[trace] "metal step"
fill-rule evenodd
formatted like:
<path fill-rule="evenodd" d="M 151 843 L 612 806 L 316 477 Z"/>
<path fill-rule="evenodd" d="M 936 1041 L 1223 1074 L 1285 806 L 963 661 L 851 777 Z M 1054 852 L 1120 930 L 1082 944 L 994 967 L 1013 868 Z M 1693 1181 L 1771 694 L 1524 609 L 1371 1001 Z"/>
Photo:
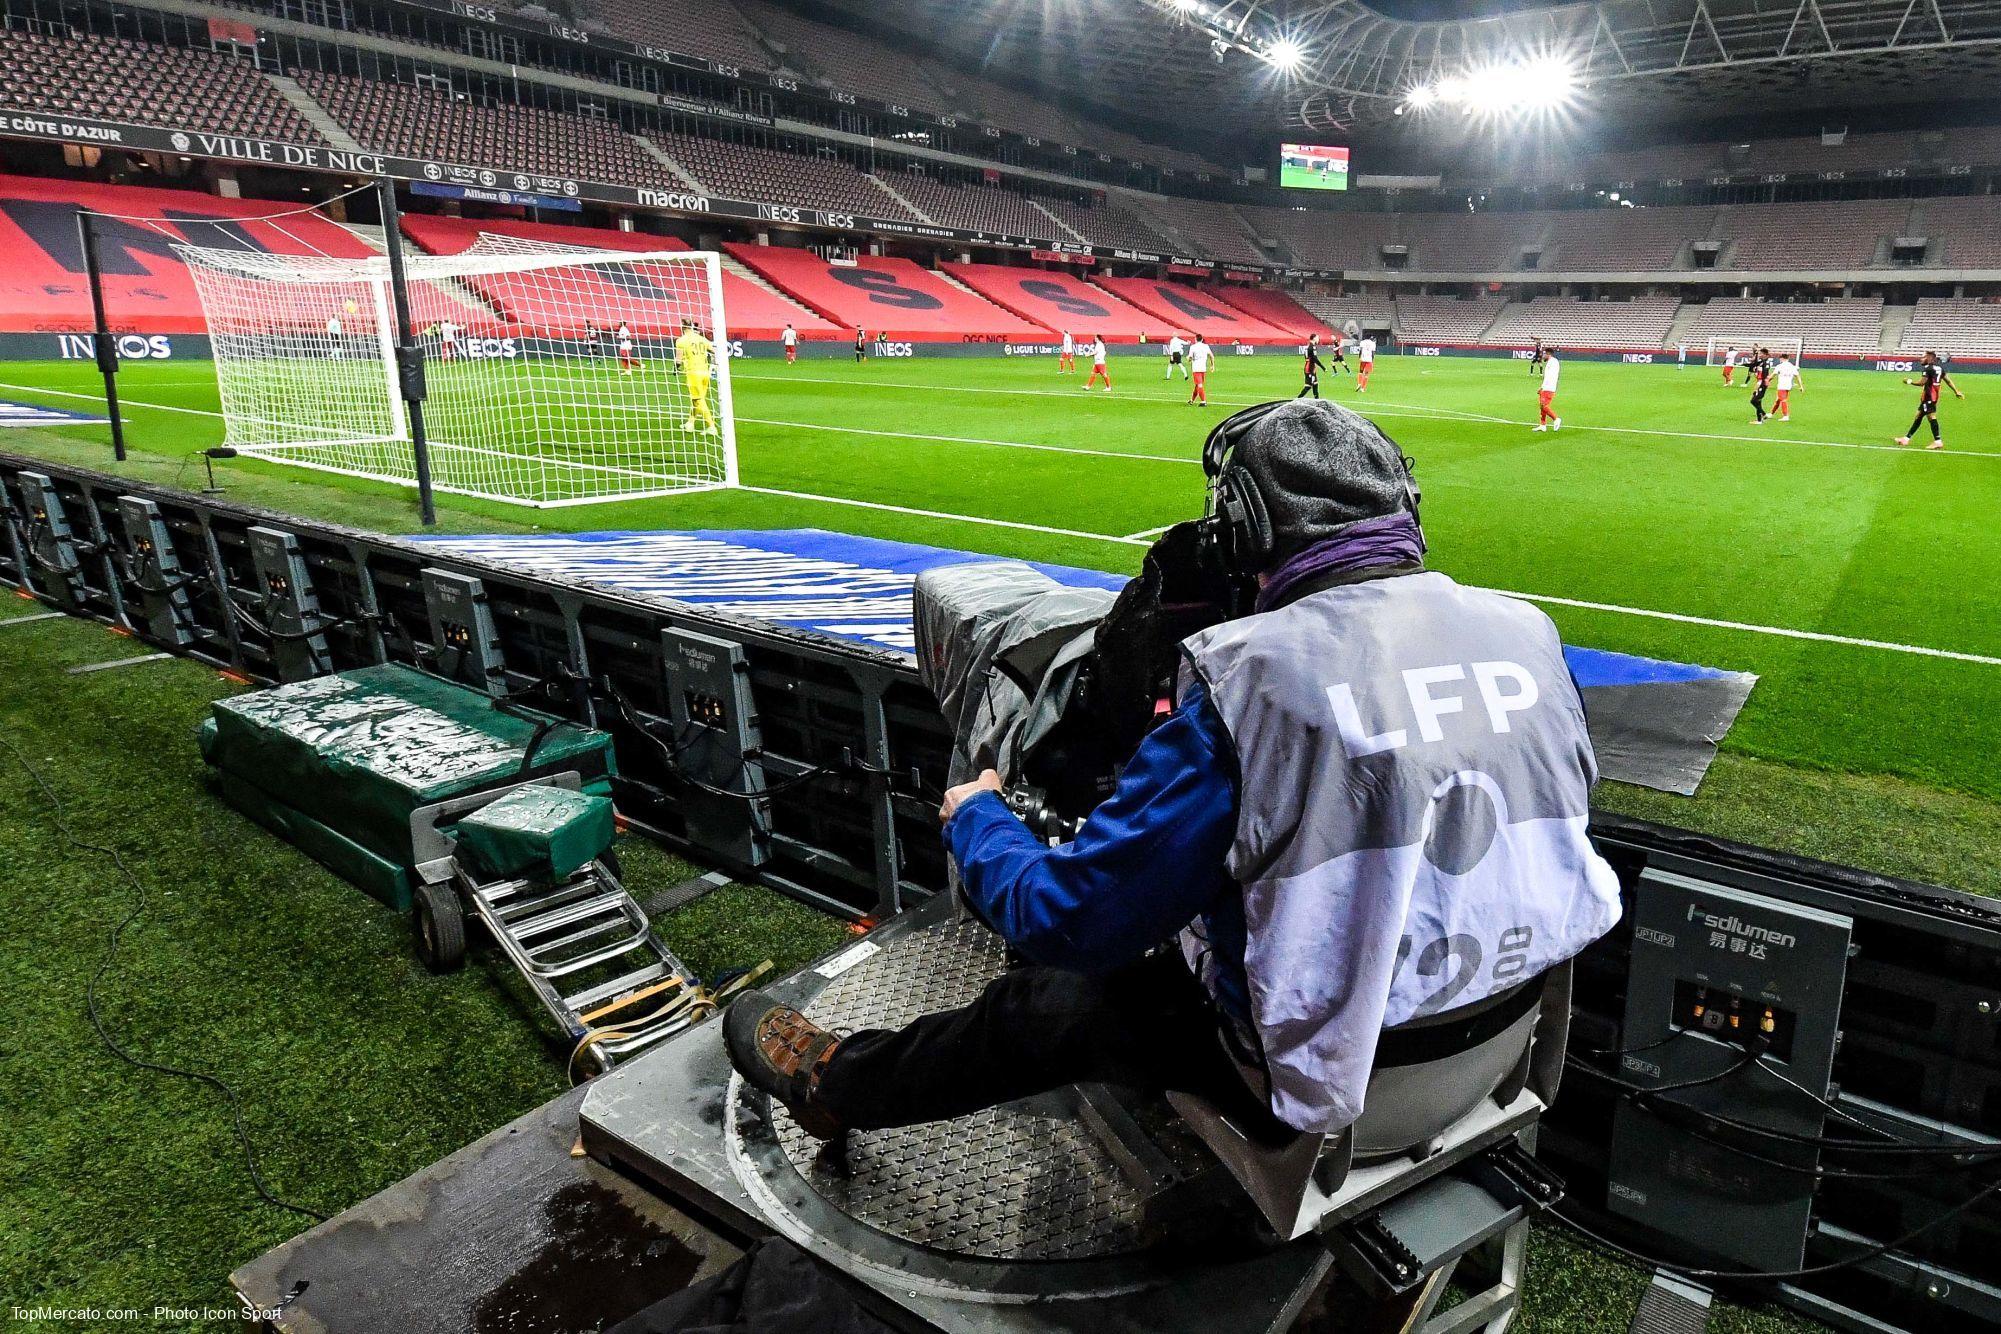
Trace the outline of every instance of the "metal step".
<path fill-rule="evenodd" d="M 657 961 L 601 984 L 563 997 L 566 1004 L 579 1015 L 600 1003 L 639 989 L 673 975 L 674 971 L 664 961 Z"/>
<path fill-rule="evenodd" d="M 669 950 L 653 937 L 647 914 L 602 864 L 595 862 L 555 888 L 518 879 L 480 885 L 462 881 L 473 910 L 551 1014 L 580 1042 L 589 1034 L 616 1034 L 588 1041 L 583 1054 L 603 1069 L 622 1057 L 688 1027 L 704 1012 L 691 1004 L 676 1004 L 697 994 L 697 983 Z M 658 1004 L 635 1005 L 635 1015 L 607 1014 L 593 1025 L 583 1017 L 613 1001 L 678 976 L 686 989 L 662 991 Z M 603 965 L 623 968 L 619 975 L 567 995 L 558 989 L 556 980 Z"/>

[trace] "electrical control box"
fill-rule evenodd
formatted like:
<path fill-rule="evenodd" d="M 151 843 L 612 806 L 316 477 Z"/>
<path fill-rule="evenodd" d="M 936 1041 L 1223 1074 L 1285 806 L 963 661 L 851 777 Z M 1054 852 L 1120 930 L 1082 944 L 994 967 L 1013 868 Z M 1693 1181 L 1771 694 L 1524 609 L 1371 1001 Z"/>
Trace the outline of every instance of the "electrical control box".
<path fill-rule="evenodd" d="M 433 668 L 441 675 L 497 696 L 507 692 L 501 643 L 492 609 L 482 581 L 476 577 L 435 568 L 423 571 L 423 587 L 437 659 Z"/>
<path fill-rule="evenodd" d="M 297 535 L 288 531 L 253 525 L 246 533 L 262 609 L 262 623 L 271 638 L 268 649 L 276 675 L 285 682 L 307 679 L 331 670 L 332 662 L 323 630 L 324 618 Z"/>
<path fill-rule="evenodd" d="M 761 865 L 769 856 L 770 814 L 768 802 L 756 798 L 766 785 L 759 723 L 751 689 L 748 662 L 741 644 L 672 626 L 662 632 L 668 707 L 675 737 L 676 767 L 691 780 L 681 803 L 692 832 L 702 830 L 702 841 L 726 846 L 731 856 L 749 866 Z"/>
<path fill-rule="evenodd" d="M 1608 1206 L 1736 1267 L 1784 1271 L 1802 1265 L 1820 1157 L 1814 1146 L 1695 1121 L 1691 1108 L 1795 1137 L 1824 1135 L 1827 1111 L 1816 1099 L 1829 1096 L 1853 919 L 1803 905 L 1650 868 L 1639 878 L 1633 912 L 1634 939 L 1617 1075 L 1632 1086 L 1659 1091 L 1654 1099 L 1628 1098 L 1617 1108 L 1608 1174 Z"/>
<path fill-rule="evenodd" d="M 76 614 L 84 599 L 82 564 L 77 542 L 51 478 L 44 474 L 22 470 L 18 475 L 18 482 L 26 573 L 31 583 L 64 610 Z"/>
<path fill-rule="evenodd" d="M 183 648 L 194 641 L 194 619 L 189 590 L 190 575 L 182 568 L 169 531 L 158 505 L 147 498 L 127 495 L 118 499 L 130 575 L 140 594 L 140 611 L 148 638 L 170 648 Z"/>

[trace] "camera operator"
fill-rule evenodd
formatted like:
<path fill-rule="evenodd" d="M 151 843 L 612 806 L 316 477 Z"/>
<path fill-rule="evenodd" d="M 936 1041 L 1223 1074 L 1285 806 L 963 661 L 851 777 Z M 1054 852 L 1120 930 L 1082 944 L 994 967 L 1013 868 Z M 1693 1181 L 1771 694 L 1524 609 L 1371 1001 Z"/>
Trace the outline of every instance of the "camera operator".
<path fill-rule="evenodd" d="M 1249 613 L 1186 638 L 1177 706 L 1139 745 L 1112 792 L 1069 843 L 1051 848 L 1012 815 L 993 770 L 945 794 L 943 831 L 972 907 L 1030 962 L 995 979 L 971 1005 L 888 1030 L 833 1035 L 761 992 L 739 996 L 725 1017 L 725 1040 L 734 1065 L 816 1136 L 945 1119 L 1077 1081 L 1197 1094 L 1253 1134 L 1332 1133 L 1355 1121 L 1383 1029 L 1501 996 L 1572 956 L 1618 919 L 1617 880 L 1586 839 L 1588 796 L 1597 768 L 1554 625 L 1529 603 L 1463 587 L 1424 566 L 1418 490 L 1400 450 L 1369 420 L 1329 402 L 1268 403 L 1234 415 L 1211 432 L 1203 459 L 1211 494 L 1208 516 L 1162 541 L 1194 542 L 1254 602 Z"/>

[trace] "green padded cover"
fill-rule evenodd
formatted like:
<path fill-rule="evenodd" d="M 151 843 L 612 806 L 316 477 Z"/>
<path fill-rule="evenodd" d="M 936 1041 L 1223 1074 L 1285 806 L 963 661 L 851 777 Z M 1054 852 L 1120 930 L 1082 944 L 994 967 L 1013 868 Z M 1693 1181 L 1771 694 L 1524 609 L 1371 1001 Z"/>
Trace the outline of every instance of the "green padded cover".
<path fill-rule="evenodd" d="M 610 847 L 614 832 L 613 802 L 603 797 L 538 784 L 518 787 L 463 818 L 456 827 L 460 857 L 484 878 L 563 879 Z"/>
<path fill-rule="evenodd" d="M 408 822 L 416 808 L 537 775 L 576 770 L 587 790 L 606 792 L 613 765 L 608 735 L 572 725 L 556 726 L 545 738 L 527 775 L 520 775 L 521 759 L 542 715 L 501 711 L 484 692 L 391 663 L 312 679 L 217 701 L 200 737 L 205 758 L 217 771 L 257 790 L 387 860 L 407 867 L 413 858 Z"/>

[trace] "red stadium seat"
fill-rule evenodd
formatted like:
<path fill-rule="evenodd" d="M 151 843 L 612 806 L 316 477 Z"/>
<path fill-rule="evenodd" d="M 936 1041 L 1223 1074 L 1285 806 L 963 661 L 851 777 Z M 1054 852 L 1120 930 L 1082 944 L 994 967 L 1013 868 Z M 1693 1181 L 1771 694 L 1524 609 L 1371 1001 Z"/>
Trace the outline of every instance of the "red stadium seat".
<path fill-rule="evenodd" d="M 1309 334 L 1318 333 L 1325 337 L 1333 333 L 1332 328 L 1284 292 L 1263 288 L 1235 285 L 1215 285 L 1202 288 L 1205 294 L 1302 340 Z"/>
<path fill-rule="evenodd" d="M 969 338 L 1048 342 L 1049 331 L 905 259 L 864 256 L 853 266 L 836 265 L 807 250 L 732 243 L 725 246 L 727 252 L 790 295 L 847 329 L 864 328 L 870 335 L 905 341 L 946 342 Z"/>
<path fill-rule="evenodd" d="M 171 221 L 149 224 L 108 219 L 98 224 L 109 319 L 115 330 L 145 333 L 200 333 L 206 326 L 191 275 L 171 247 L 178 242 L 278 253 L 361 257 L 374 253 L 363 241 L 317 213 L 298 213 L 296 205 L 224 199 L 189 191 L 0 176 L 0 250 L 9 261 L 0 270 L 0 329 L 45 332 L 89 332 L 95 325 L 85 277 L 75 216 L 80 207 L 128 218 L 165 218 Z M 258 220 L 279 213 L 289 214 L 280 225 Z"/>
<path fill-rule="evenodd" d="M 403 217 L 403 230 L 422 248 L 434 254 L 456 254 L 472 246 L 482 232 L 554 244 L 634 251 L 684 251 L 692 248 L 677 238 L 606 229 L 501 219 L 474 220 L 413 214 Z M 721 277 L 728 334 L 737 339 L 775 340 L 789 321 L 804 339 L 836 339 L 846 331 L 725 268 Z M 645 312 L 620 310 L 634 300 L 632 293 L 606 283 L 598 284 L 605 324 L 625 317 L 635 330 L 659 332 L 679 321 L 678 309 L 647 318 Z"/>
<path fill-rule="evenodd" d="M 1058 334 L 1068 329 L 1080 339 L 1100 334 L 1109 342 L 1137 342 L 1143 337 L 1162 342 L 1174 333 L 1169 324 L 1064 270 L 1047 271 L 1000 265 L 955 263 L 943 266 L 953 277 L 997 304 Z"/>
<path fill-rule="evenodd" d="M 1240 341 L 1256 344 L 1285 344 L 1295 341 L 1290 333 L 1245 313 L 1191 286 L 1165 280 L 1100 277 L 1096 278 L 1097 285 L 1186 333 L 1200 333 L 1211 342 Z"/>

